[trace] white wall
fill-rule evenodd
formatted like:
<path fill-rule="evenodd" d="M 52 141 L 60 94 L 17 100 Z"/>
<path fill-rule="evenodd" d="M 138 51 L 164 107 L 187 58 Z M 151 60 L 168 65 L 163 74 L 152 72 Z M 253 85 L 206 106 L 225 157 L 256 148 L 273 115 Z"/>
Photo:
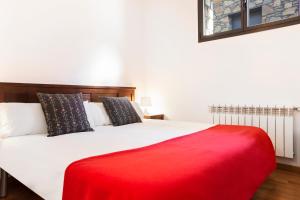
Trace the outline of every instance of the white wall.
<path fill-rule="evenodd" d="M 153 112 L 164 112 L 169 119 L 209 122 L 208 104 L 228 104 L 281 105 L 300 105 L 300 68 L 299 64 L 300 26 L 293 26 L 264 32 L 203 43 L 197 43 L 197 0 L 148 0 L 145 6 L 145 65 L 148 71 L 144 72 L 147 90 L 142 94 L 152 96 L 154 103 Z M 300 166 L 300 131 L 298 127 L 296 140 L 297 160 L 292 163 Z"/>
<path fill-rule="evenodd" d="M 130 81 L 126 80 L 125 69 L 128 66 L 139 66 L 142 56 L 136 45 L 140 43 L 142 37 L 141 24 L 141 2 L 137 0 L 25 0 L 0 0 L 0 81 L 17 82 L 52 83 L 80 84 L 101 85 L 128 85 Z M 132 59 L 137 56 L 140 59 Z"/>

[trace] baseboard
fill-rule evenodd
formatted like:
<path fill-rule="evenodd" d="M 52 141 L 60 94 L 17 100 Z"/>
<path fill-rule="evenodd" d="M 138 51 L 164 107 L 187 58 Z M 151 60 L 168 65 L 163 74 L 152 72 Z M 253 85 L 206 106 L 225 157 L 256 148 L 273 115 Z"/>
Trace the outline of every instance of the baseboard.
<path fill-rule="evenodd" d="M 300 167 L 296 167 L 296 166 L 289 165 L 278 163 L 277 165 L 277 169 L 285 170 L 288 171 L 293 172 L 300 173 Z"/>

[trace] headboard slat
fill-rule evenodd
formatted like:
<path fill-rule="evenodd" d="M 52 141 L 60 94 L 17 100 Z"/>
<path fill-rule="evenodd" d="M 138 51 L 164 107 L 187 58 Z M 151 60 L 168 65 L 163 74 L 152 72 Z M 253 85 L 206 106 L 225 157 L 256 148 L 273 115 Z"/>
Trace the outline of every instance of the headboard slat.
<path fill-rule="evenodd" d="M 46 93 L 60 93 L 64 94 L 77 93 L 81 92 L 83 94 L 84 100 L 88 100 L 94 102 L 99 102 L 101 96 L 128 97 L 131 101 L 135 101 L 135 87 L 118 87 L 110 86 L 112 87 L 102 86 L 92 86 L 70 85 L 43 84 L 19 83 L 8 83 L 0 82 L 0 102 L 12 102 L 33 103 L 38 102 L 37 95 L 35 95 L 39 92 Z"/>

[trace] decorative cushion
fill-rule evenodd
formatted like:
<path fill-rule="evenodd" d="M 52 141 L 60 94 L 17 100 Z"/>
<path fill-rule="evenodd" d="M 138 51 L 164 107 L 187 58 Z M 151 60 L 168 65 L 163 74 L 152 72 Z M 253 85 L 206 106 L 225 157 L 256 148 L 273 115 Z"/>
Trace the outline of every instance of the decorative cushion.
<path fill-rule="evenodd" d="M 42 106 L 45 116 L 47 124 L 48 130 L 48 137 L 78 132 L 82 132 L 93 131 L 89 123 L 83 102 L 82 93 L 76 94 L 48 94 L 38 93 L 37 95 Z"/>
<path fill-rule="evenodd" d="M 126 125 L 127 124 L 138 123 L 142 122 L 139 116 L 130 102 L 127 97 L 102 97 L 102 101 L 107 112 L 107 113 L 111 120 L 113 125 L 116 126 Z"/>

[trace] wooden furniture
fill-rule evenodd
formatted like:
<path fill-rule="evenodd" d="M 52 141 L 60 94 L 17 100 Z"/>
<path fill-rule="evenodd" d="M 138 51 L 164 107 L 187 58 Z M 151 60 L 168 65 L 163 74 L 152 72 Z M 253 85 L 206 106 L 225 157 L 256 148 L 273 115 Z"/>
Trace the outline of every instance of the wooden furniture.
<path fill-rule="evenodd" d="M 155 115 L 145 115 L 144 118 L 147 119 L 153 119 L 160 120 L 164 120 L 164 114 L 159 114 Z"/>
<path fill-rule="evenodd" d="M 65 94 L 72 93 L 82 93 L 85 101 L 86 100 L 93 102 L 100 102 L 102 96 L 124 97 L 127 96 L 132 102 L 135 98 L 135 87 L 106 87 L 90 86 L 68 85 L 37 84 L 15 83 L 0 83 L 0 102 L 15 102 L 30 103 L 34 103 L 38 102 L 37 94 L 38 92 L 47 93 L 61 93 Z"/>
<path fill-rule="evenodd" d="M 37 96 L 37 92 L 46 93 L 58 93 L 63 94 L 78 93 L 82 93 L 84 99 L 93 102 L 100 102 L 102 96 L 123 97 L 128 97 L 131 101 L 135 101 L 135 87 L 112 87 L 92 86 L 70 85 L 38 84 L 16 83 L 8 83 L 0 82 L 0 102 L 10 102 L 31 103 L 35 103 L 39 102 Z M 0 168 L 0 198 L 6 196 L 7 192 L 7 174 L 4 170 Z"/>
<path fill-rule="evenodd" d="M 4 170 L 0 168 L 0 198 L 5 197 L 7 194 L 7 181 L 8 175 Z"/>

